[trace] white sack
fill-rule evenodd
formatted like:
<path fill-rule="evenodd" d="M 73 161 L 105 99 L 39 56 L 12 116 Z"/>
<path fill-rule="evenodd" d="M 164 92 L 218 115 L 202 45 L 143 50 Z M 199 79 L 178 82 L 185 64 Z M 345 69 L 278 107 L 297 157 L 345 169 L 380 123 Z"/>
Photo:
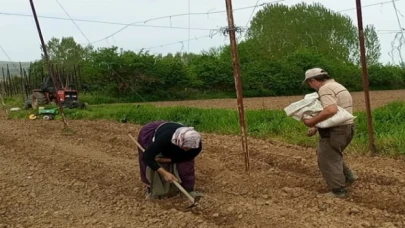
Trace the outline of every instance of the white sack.
<path fill-rule="evenodd" d="M 290 116 L 299 121 L 302 119 L 308 119 L 312 118 L 318 114 L 319 112 L 323 110 L 321 103 L 318 99 L 318 93 L 314 92 L 315 93 L 308 94 L 301 100 L 293 103 L 286 107 L 284 110 L 288 116 Z M 355 119 L 355 117 L 344 109 L 338 106 L 338 112 L 333 116 L 328 119 L 321 122 L 316 125 L 316 127 L 325 128 L 337 126 L 347 121 Z"/>

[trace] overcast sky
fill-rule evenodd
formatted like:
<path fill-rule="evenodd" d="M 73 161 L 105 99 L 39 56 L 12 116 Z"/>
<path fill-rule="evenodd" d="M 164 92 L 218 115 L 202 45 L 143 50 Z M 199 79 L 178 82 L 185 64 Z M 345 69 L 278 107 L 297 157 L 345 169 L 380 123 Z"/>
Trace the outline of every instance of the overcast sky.
<path fill-rule="evenodd" d="M 217 29 L 227 25 L 226 12 L 206 15 L 192 15 L 190 19 L 190 39 L 194 39 L 188 43 L 189 35 L 189 16 L 182 16 L 155 20 L 129 27 L 108 39 L 92 44 L 96 47 L 105 47 L 113 45 L 138 52 L 141 48 L 156 47 L 149 50 L 153 53 L 164 53 L 182 51 L 198 52 L 229 43 L 229 38 L 219 34 L 209 37 L 211 29 Z M 180 14 L 195 13 L 204 13 L 225 10 L 225 0 L 190 0 L 190 9 L 188 0 L 58 0 L 73 19 L 80 19 L 120 23 L 127 24 L 142 21 L 157 17 Z M 0 0 L 0 44 L 12 61 L 31 61 L 40 58 L 40 42 L 33 17 L 3 15 L 5 13 L 33 15 L 28 0 Z M 380 3 L 376 5 L 363 8 L 363 24 L 374 24 L 378 32 L 382 48 L 382 62 L 393 61 L 388 53 L 392 50 L 391 43 L 394 39 L 395 31 L 399 31 L 399 26 L 393 4 L 390 0 L 362 0 L 362 6 Z M 63 20 L 39 18 L 43 34 L 46 41 L 53 37 L 73 36 L 78 43 L 87 44 L 87 40 L 70 20 Z M 123 27 L 123 25 L 118 25 L 83 22 L 76 22 L 88 39 L 93 42 L 110 35 Z M 318 2 L 335 11 L 341 11 L 351 17 L 357 26 L 357 20 L 355 8 L 355 0 L 323 0 L 321 1 L 304 1 L 309 3 Z M 38 16 L 45 16 L 67 18 L 66 14 L 56 0 L 36 0 L 35 3 Z M 235 11 L 234 18 L 236 26 L 245 26 L 248 22 L 254 8 Z M 234 9 L 256 5 L 257 0 L 232 0 Z M 400 12 L 405 14 L 405 0 L 397 0 L 395 3 Z M 303 1 L 293 0 L 283 0 L 283 4 L 292 5 Z M 8 61 L 8 57 L 0 49 L 0 60 Z M 405 18 L 399 14 L 402 27 L 405 27 Z M 259 4 L 271 2 L 273 0 L 259 0 Z M 157 46 L 172 43 L 176 44 L 159 47 Z M 398 53 L 394 61 L 399 62 Z M 258 6 L 255 12 L 263 7 Z M 401 51 L 405 51 L 405 45 Z M 145 25 L 150 27 L 140 27 Z M 207 37 L 195 39 L 203 36 Z"/>

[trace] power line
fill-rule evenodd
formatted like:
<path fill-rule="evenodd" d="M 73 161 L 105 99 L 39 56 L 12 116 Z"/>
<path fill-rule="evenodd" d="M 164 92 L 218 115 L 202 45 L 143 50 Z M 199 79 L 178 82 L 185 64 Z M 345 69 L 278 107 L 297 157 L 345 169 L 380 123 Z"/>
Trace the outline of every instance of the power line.
<path fill-rule="evenodd" d="M 226 13 L 226 10 L 219 10 L 221 11 L 216 11 L 200 13 L 187 13 L 165 16 L 153 18 L 143 21 L 131 22 L 133 23 L 128 24 L 122 28 L 107 36 L 101 39 L 100 39 L 89 43 L 92 44 L 96 43 L 107 39 L 119 33 L 124 30 L 130 26 L 134 26 L 141 23 L 146 23 L 151 21 L 164 19 L 169 18 L 171 21 L 171 18 L 185 16 L 189 16 L 189 19 L 191 15 L 195 16 L 200 15 L 208 15 L 213 14 Z M 241 10 L 243 10 L 257 7 L 279 2 L 280 2 L 285 0 L 278 0 L 270 2 L 264 3 L 263 3 L 259 5 L 256 4 L 256 5 L 238 8 L 234 9 L 234 11 Z M 188 30 L 192 29 L 193 30 L 197 30 L 195 29 L 190 28 L 190 24 Z M 208 29 L 211 30 L 213 29 Z"/>
<path fill-rule="evenodd" d="M 159 26 L 155 26 L 137 25 L 132 25 L 128 24 L 128 26 L 132 26 L 149 27 L 159 28 L 176 29 L 193 30 L 208 31 L 217 30 L 215 29 L 203 28 L 199 28 L 183 27 Z M 126 26 L 115 32 L 103 38 L 99 39 L 98 40 L 89 42 L 88 44 L 92 44 L 100 42 L 114 36 L 115 35 L 127 28 Z"/>
<path fill-rule="evenodd" d="M 69 14 L 61 4 L 58 0 L 55 1 L 58 3 L 58 4 L 62 9 L 65 13 L 70 19 L 72 22 L 81 33 L 90 44 L 91 41 L 89 39 L 80 28 L 71 17 Z M 82 57 L 76 64 L 79 64 L 83 59 Z"/>
<path fill-rule="evenodd" d="M 149 48 L 142 48 L 137 50 L 148 50 L 161 47 L 169 46 L 177 44 L 183 44 L 185 42 L 189 42 L 191 41 L 200 39 L 205 38 L 212 37 L 212 35 L 204 35 L 206 36 L 202 36 L 196 37 L 192 39 L 190 39 L 179 41 L 174 42 L 160 45 L 148 47 Z"/>
<path fill-rule="evenodd" d="M 251 20 L 255 11 L 256 7 L 254 8 L 253 8 L 252 12 L 245 26 L 246 27 L 248 27 L 249 23 Z M 258 4 L 260 0 L 257 0 L 256 4 L 254 5 L 258 5 Z"/>
<path fill-rule="evenodd" d="M 142 23 L 146 23 L 151 21 L 163 19 L 167 18 L 171 18 L 191 15 L 191 16 L 215 14 L 227 12 L 224 10 L 220 10 L 222 11 L 203 12 L 197 13 L 192 13 L 188 14 L 188 13 L 168 15 L 169 16 L 164 16 L 153 18 L 147 20 L 130 23 L 126 23 L 114 22 L 94 20 L 85 19 L 67 18 L 51 16 L 44 16 L 38 15 L 38 18 L 50 19 L 59 20 L 72 20 L 80 22 L 95 23 L 103 24 L 120 25 L 124 25 L 133 26 L 136 24 Z M 244 7 L 238 8 L 233 9 L 233 11 L 245 10 L 246 9 L 255 8 L 259 6 L 263 6 L 283 1 L 285 0 L 277 0 L 279 1 L 275 1 L 263 3 L 259 5 L 248 6 Z M 3 12 L 0 12 L 0 15 L 12 16 L 29 17 L 34 17 L 30 14 L 14 13 Z M 392 1 L 387 1 L 383 2 L 380 2 L 372 4 L 362 6 L 362 8 L 389 3 L 392 3 Z M 336 12 L 342 12 L 357 9 L 355 8 L 351 8 L 349 9 L 341 10 Z M 395 2 L 399 1 L 403 1 L 401 0 L 394 0 Z"/>
<path fill-rule="evenodd" d="M 188 13 L 178 14 L 166 16 L 158 17 L 150 19 L 149 19 L 145 21 L 133 22 L 136 23 L 146 23 L 151 21 L 169 18 L 179 17 L 183 16 L 187 16 L 192 15 L 192 16 L 203 15 L 218 14 L 222 13 L 226 13 L 226 10 L 220 10 L 218 11 L 213 11 L 194 13 Z M 274 0 L 276 1 L 272 1 L 260 4 L 261 5 L 254 5 L 243 7 L 233 9 L 233 11 L 245 10 L 246 9 L 255 8 L 259 6 L 264 6 L 270 4 L 279 2 L 285 0 Z"/>
<path fill-rule="evenodd" d="M 58 0 L 56 0 L 56 1 L 61 8 L 73 23 L 81 33 L 86 39 L 90 44 L 90 40 L 88 38 L 80 28 L 71 17 L 69 14 L 61 4 Z"/>
<path fill-rule="evenodd" d="M 77 28 L 87 40 L 90 44 L 90 40 L 88 38 L 80 28 L 75 22 L 74 20 L 71 20 L 75 25 Z M 70 15 L 68 13 L 61 4 L 60 4 L 58 0 L 56 0 L 59 5 L 64 11 L 70 19 L 71 19 Z M 145 102 L 145 99 L 135 90 L 131 87 L 130 87 L 133 92 L 138 95 L 141 99 L 142 100 Z M 122 80 L 123 80 L 123 77 L 116 71 L 112 68 L 111 68 L 114 73 Z M 77 63 L 77 64 L 81 61 L 84 59 L 80 59 Z"/>
<path fill-rule="evenodd" d="M 0 44 L 0 48 L 5 55 L 7 57 L 10 62 L 12 62 L 9 56 L 2 46 Z"/>
<path fill-rule="evenodd" d="M 205 15 L 221 13 L 226 13 L 225 9 L 220 11 L 205 12 L 197 13 L 189 13 L 177 14 L 165 16 L 153 18 L 147 20 L 130 23 L 125 23 L 105 21 L 82 19 L 68 18 L 49 16 L 44 16 L 38 15 L 38 18 L 50 19 L 59 20 L 72 20 L 78 22 L 96 23 L 103 24 L 117 25 L 132 26 L 137 26 L 146 27 L 143 25 L 136 25 L 142 23 L 146 23 L 151 21 L 169 18 L 192 15 Z M 257 5 L 249 6 L 238 8 L 233 9 L 233 11 L 243 10 L 253 8 L 255 8 L 259 6 L 263 6 L 283 1 L 285 0 L 278 0 L 276 1 L 268 2 Z M 34 17 L 30 14 L 14 13 L 0 12 L 0 15 L 12 16 L 29 17 Z M 381 2 L 362 6 L 362 8 L 385 4 L 393 2 L 391 1 L 384 1 L 386 2 Z M 348 9 L 342 10 L 336 12 L 342 12 L 357 9 L 355 8 Z M 147 27 L 161 27 L 170 28 L 172 27 L 161 26 L 145 26 Z M 396 2 L 403 0 L 392 0 Z M 187 28 L 181 28 L 184 29 L 189 29 Z M 190 29 L 195 29 L 194 27 Z M 208 28 L 204 30 L 209 30 Z"/>
<path fill-rule="evenodd" d="M 7 58 L 13 65 L 17 70 L 18 68 L 15 63 L 15 62 L 12 61 L 8 54 L 2 46 L 0 44 L 0 48 Z"/>
<path fill-rule="evenodd" d="M 145 27 L 162 28 L 177 29 L 198 30 L 209 31 L 211 32 L 217 29 L 199 28 L 187 28 L 181 27 L 144 25 L 139 25 L 139 23 L 145 23 L 156 20 L 161 20 L 159 19 L 178 17 L 192 15 L 205 15 L 223 13 L 227 11 L 221 10 L 219 11 L 214 11 L 202 13 L 189 13 L 177 14 L 159 17 L 149 19 L 144 21 L 140 21 L 131 23 L 124 23 L 103 21 L 82 19 L 64 18 L 60 17 L 44 16 L 39 16 L 37 17 L 48 19 L 63 20 L 67 20 L 83 22 L 104 24 L 117 25 L 124 25 L 124 27 L 112 34 L 106 37 L 89 43 L 94 43 L 99 42 L 105 40 L 109 38 L 130 26 Z M 210 37 L 210 34 L 205 36 L 197 37 L 193 39 L 184 40 L 171 43 L 167 44 L 159 45 L 143 49 L 150 49 L 154 48 L 161 47 L 187 42 L 194 40 L 198 40 L 198 39 Z M 259 6 L 263 6 L 278 2 L 285 1 L 283 0 L 276 1 L 268 2 L 258 5 L 258 4 L 251 6 L 242 7 L 233 9 L 233 11 L 243 10 L 246 9 L 255 8 Z M 9 13 L 4 12 L 0 12 L 0 15 L 16 16 L 29 17 L 33 16 L 29 14 Z M 391 1 L 386 1 L 367 5 L 363 5 L 362 8 L 364 8 L 379 5 L 383 5 L 388 3 L 392 3 L 392 1 L 403 1 L 401 0 L 393 0 Z M 356 9 L 357 8 L 352 8 L 348 9 L 342 10 L 336 12 L 343 12 Z"/>
<path fill-rule="evenodd" d="M 96 23 L 100 24 L 121 25 L 126 26 L 110 35 L 101 39 L 92 42 L 88 42 L 91 44 L 99 42 L 107 39 L 122 31 L 130 26 L 141 27 L 159 28 L 176 29 L 198 30 L 207 31 L 214 30 L 207 28 L 191 28 L 167 26 L 144 25 L 140 25 L 141 22 L 145 24 L 148 22 L 161 19 L 170 18 L 193 15 L 193 16 L 200 15 L 206 15 L 224 13 L 227 11 L 225 10 L 216 11 L 195 13 L 187 13 L 164 16 L 148 19 L 143 21 L 139 21 L 131 23 L 125 23 L 104 21 L 84 19 L 67 18 L 50 16 L 42 16 L 38 15 L 39 18 L 59 20 L 68 20 L 78 22 Z M 244 9 L 256 8 L 259 6 L 263 6 L 283 1 L 285 0 L 278 0 L 264 3 L 257 5 L 242 7 L 233 9 L 233 11 L 246 10 Z M 0 12 L 0 15 L 15 16 L 28 17 L 32 17 L 32 14 L 10 13 L 4 12 Z M 384 1 L 386 2 L 381 2 L 362 6 L 362 8 L 389 3 L 392 1 Z M 342 12 L 357 9 L 352 7 L 351 9 L 346 9 L 337 12 Z M 400 0 L 393 0 L 396 1 L 402 1 Z"/>
<path fill-rule="evenodd" d="M 403 0 L 389 0 L 391 1 L 380 2 L 367 5 L 363 5 L 361 8 L 363 9 L 364 8 L 380 5 L 382 5 L 394 2 L 401 1 Z M 356 7 L 354 8 L 353 8 L 342 10 L 336 11 L 338 12 L 342 12 L 349 11 L 357 9 Z"/>
<path fill-rule="evenodd" d="M 38 15 L 38 18 L 50 19 L 59 20 L 72 20 L 78 22 L 96 23 L 100 24 L 121 25 L 128 26 L 145 27 L 168 28 L 170 28 L 189 29 L 190 28 L 166 26 L 143 25 L 137 25 L 141 23 L 147 24 L 146 23 L 148 22 L 161 19 L 178 17 L 192 15 L 190 16 L 199 15 L 205 15 L 221 13 L 227 12 L 223 10 L 221 11 L 204 12 L 198 13 L 192 13 L 176 14 L 165 16 L 158 17 L 136 22 L 130 23 L 125 23 L 105 21 L 85 19 L 66 18 L 62 17 L 48 16 L 44 16 Z M 29 17 L 34 17 L 30 14 L 14 13 L 3 12 L 0 12 L 0 15 L 12 16 Z M 234 9 L 234 11 L 242 10 L 257 7 L 256 5 L 252 6 L 248 6 Z M 190 29 L 195 30 L 210 30 L 212 29 L 206 28 L 191 28 Z M 271 4 L 273 2 L 262 3 L 261 5 Z M 277 2 L 279 1 L 274 1 Z"/>
<path fill-rule="evenodd" d="M 188 20 L 188 24 L 189 28 L 190 28 L 191 24 L 191 14 L 190 16 L 191 11 L 190 0 L 188 0 L 188 15 L 189 13 Z M 191 33 L 190 35 L 191 30 L 189 29 L 188 32 L 188 39 L 190 39 Z M 188 42 L 188 48 L 187 52 L 189 52 L 190 44 L 190 42 Z"/>
<path fill-rule="evenodd" d="M 184 29 L 188 30 L 189 28 L 187 27 L 177 27 L 169 26 L 149 25 L 142 25 L 134 23 L 127 24 L 127 23 L 112 22 L 106 21 L 91 20 L 83 19 L 74 19 L 58 17 L 46 16 L 37 16 L 40 18 L 50 19 L 61 20 L 67 20 L 71 21 L 72 20 L 78 22 L 96 23 L 100 24 L 121 25 L 127 26 L 142 27 L 158 28 L 179 29 Z M 13 13 L 0 12 L 0 15 L 15 16 L 28 17 L 32 17 L 32 15 L 25 14 Z M 213 29 L 207 28 L 190 28 L 192 30 L 199 30 L 208 31 Z"/>
<path fill-rule="evenodd" d="M 256 8 L 253 8 L 253 9 L 249 18 L 245 26 L 247 28 L 248 28 L 248 26 L 254 14 Z M 260 0 L 257 0 L 256 5 L 258 4 Z M 249 30 L 247 29 L 245 31 L 246 32 Z"/>
<path fill-rule="evenodd" d="M 81 22 L 94 23 L 116 25 L 124 25 L 124 27 L 109 35 L 101 39 L 87 43 L 89 44 L 93 44 L 107 39 L 117 34 L 127 28 L 131 26 L 140 27 L 161 28 L 174 29 L 181 29 L 207 31 L 216 30 L 214 29 L 206 28 L 202 28 L 182 27 L 165 26 L 151 25 L 145 25 L 148 22 L 161 19 L 178 17 L 185 16 L 189 16 L 206 15 L 224 13 L 227 11 L 225 10 L 216 11 L 195 13 L 189 13 L 177 14 L 152 18 L 143 21 L 139 21 L 131 23 L 124 23 L 104 21 L 83 19 L 75 19 L 70 17 L 68 18 L 49 16 L 42 16 L 38 15 L 39 18 L 51 19 L 60 20 L 67 20 Z M 274 1 L 263 3 L 259 5 L 248 6 L 244 7 L 236 8 L 232 11 L 236 11 L 248 9 L 266 5 L 273 3 L 279 2 L 285 0 L 277 0 Z M 0 12 L 0 15 L 16 16 L 27 17 L 32 17 L 32 15 L 28 14 L 14 13 Z M 139 23 L 145 23 L 142 25 Z"/>
<path fill-rule="evenodd" d="M 191 39 L 183 40 L 165 44 L 153 46 L 147 48 L 143 48 L 139 50 L 148 50 L 161 47 L 169 46 L 177 44 L 182 44 L 186 42 L 190 43 L 190 41 L 196 40 L 204 38 L 212 37 L 212 35 L 204 35 L 206 36 L 202 36 Z M 180 14 L 169 16 L 154 18 L 144 21 L 144 23 L 154 20 L 158 20 L 161 19 L 175 17 L 177 16 L 204 15 L 222 13 L 226 12 L 226 10 L 222 10 L 224 11 L 215 11 L 204 13 L 196 13 Z M 267 5 L 273 3 L 281 2 L 285 0 L 281 0 L 275 1 L 259 4 L 261 5 L 258 4 L 259 0 L 257 0 L 256 4 L 252 6 L 245 7 L 233 9 L 236 10 L 241 10 L 246 9 L 253 8 L 252 13 L 247 23 L 246 28 L 253 16 L 254 12 L 254 11 L 258 6 L 262 6 Z M 363 8 L 384 4 L 391 3 L 391 1 L 386 1 L 384 2 L 377 3 L 366 5 L 365 5 L 361 8 Z M 105 38 L 101 39 L 97 41 L 96 42 L 104 40 L 116 34 L 126 28 L 128 27 L 126 26 L 126 27 L 121 29 L 113 34 Z M 342 10 L 336 12 L 343 12 L 356 9 L 357 8 L 352 8 L 348 9 Z M 400 0 L 391 0 L 394 1 L 402 1 Z M 140 22 L 133 22 L 136 23 L 142 23 Z M 376 30 L 379 31 L 384 31 L 384 30 Z M 385 31 L 389 31 L 390 30 L 386 30 Z"/>
<path fill-rule="evenodd" d="M 207 36 L 203 36 L 192 39 L 179 41 L 161 45 L 154 46 L 146 48 L 141 49 L 139 50 L 144 50 L 157 48 L 162 47 L 169 46 L 181 43 L 188 42 L 193 40 L 197 40 L 203 38 L 212 37 L 209 35 L 205 35 Z M 403 29 L 401 30 L 377 30 L 375 31 L 379 34 L 384 34 L 384 35 L 396 33 L 399 31 L 402 31 L 403 33 Z M 392 1 L 388 1 L 371 4 L 367 5 L 363 5 L 362 8 L 365 8 L 378 5 L 381 5 L 398 1 L 403 1 L 401 0 L 390 0 Z M 358 8 L 351 8 L 349 9 L 348 9 L 337 11 L 338 12 L 343 12 L 356 9 Z M 259 4 L 261 5 L 268 4 L 270 3 L 262 3 L 264 4 Z M 310 34 L 315 35 L 315 33 L 312 33 Z M 386 32 L 384 33 L 378 33 L 380 32 Z M 253 13 L 253 11 L 251 16 L 252 18 Z M 323 34 L 321 33 L 316 33 L 317 34 Z M 279 1 L 283 1 L 285 0 L 281 0 Z M 258 6 L 257 4 L 256 2 L 256 6 Z M 250 17 L 249 22 L 251 19 Z"/>
<path fill-rule="evenodd" d="M 402 55 L 401 50 L 403 43 L 404 41 L 405 43 L 404 32 L 404 28 L 402 27 L 400 19 L 399 20 L 398 10 L 397 8 L 394 0 L 392 0 L 392 2 L 396 15 L 398 25 L 400 30 L 395 37 L 394 41 L 392 43 L 392 47 L 394 50 L 394 43 L 397 38 L 398 38 L 399 34 L 400 36 L 398 40 L 399 44 L 396 48 L 398 51 L 399 57 L 402 65 L 404 65 L 404 61 Z M 392 53 L 392 55 L 392 60 L 394 57 Z M 393 49 L 392 52 L 393 54 Z"/>
<path fill-rule="evenodd" d="M 157 48 L 174 45 L 178 44 L 182 44 L 186 42 L 187 42 L 204 38 L 211 38 L 216 34 L 214 34 L 209 35 L 201 36 L 191 39 L 190 39 L 179 41 L 174 42 L 160 45 L 152 46 L 151 47 L 138 49 L 139 50 L 148 50 L 152 49 Z M 394 34 L 398 32 L 400 30 L 376 30 L 376 33 L 385 35 L 390 34 Z M 316 35 L 323 34 L 322 32 L 319 32 L 315 33 L 308 33 L 308 35 Z M 344 33 L 348 33 L 350 32 L 346 32 Z"/>

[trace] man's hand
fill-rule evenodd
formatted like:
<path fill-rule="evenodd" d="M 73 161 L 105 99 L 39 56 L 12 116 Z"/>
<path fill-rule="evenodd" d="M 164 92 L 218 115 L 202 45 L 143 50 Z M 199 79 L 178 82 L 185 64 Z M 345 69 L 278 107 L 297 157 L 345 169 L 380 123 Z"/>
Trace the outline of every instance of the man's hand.
<path fill-rule="evenodd" d="M 312 127 L 311 128 L 315 126 L 315 124 L 313 120 L 314 119 L 304 119 L 302 120 L 304 124 L 308 127 Z"/>
<path fill-rule="evenodd" d="M 318 130 L 317 127 L 312 127 L 314 128 L 310 128 L 307 132 L 307 136 L 310 137 L 311 137 L 316 134 Z"/>
<path fill-rule="evenodd" d="M 337 105 L 335 104 L 334 104 L 324 108 L 322 111 L 312 118 L 308 119 L 304 119 L 302 120 L 306 126 L 310 127 L 314 127 L 317 124 L 331 117 L 337 113 L 338 109 Z"/>

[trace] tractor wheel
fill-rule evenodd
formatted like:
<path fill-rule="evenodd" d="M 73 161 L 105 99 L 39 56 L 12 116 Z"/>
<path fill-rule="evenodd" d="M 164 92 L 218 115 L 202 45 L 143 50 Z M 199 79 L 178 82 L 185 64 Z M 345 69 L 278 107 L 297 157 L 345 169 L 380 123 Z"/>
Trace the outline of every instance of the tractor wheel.
<path fill-rule="evenodd" d="M 88 109 L 89 106 L 88 103 L 84 102 L 86 103 L 80 103 L 79 107 L 82 109 Z"/>
<path fill-rule="evenodd" d="M 33 109 L 37 109 L 39 105 L 44 105 L 48 103 L 46 98 L 44 94 L 40 92 L 34 92 L 32 96 L 32 107 Z"/>
<path fill-rule="evenodd" d="M 30 97 L 25 101 L 23 109 L 27 110 L 31 108 L 32 108 L 32 97 Z"/>
<path fill-rule="evenodd" d="M 54 118 L 54 116 L 52 115 L 44 115 L 43 118 L 45 120 L 53 120 Z"/>

